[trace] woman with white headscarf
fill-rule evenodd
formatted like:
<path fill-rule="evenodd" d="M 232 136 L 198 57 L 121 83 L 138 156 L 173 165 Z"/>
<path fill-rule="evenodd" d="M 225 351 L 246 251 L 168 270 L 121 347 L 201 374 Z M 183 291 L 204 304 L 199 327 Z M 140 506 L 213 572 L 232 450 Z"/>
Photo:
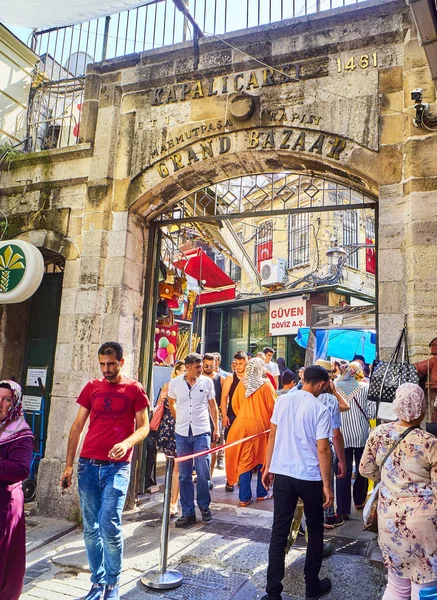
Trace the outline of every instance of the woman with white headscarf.
<path fill-rule="evenodd" d="M 0 599 L 5 600 L 18 600 L 22 589 L 25 570 L 25 537 L 24 502 L 21 483 L 29 474 L 33 445 L 33 434 L 23 416 L 21 401 L 21 388 L 17 383 L 8 380 L 0 381 Z"/>
<path fill-rule="evenodd" d="M 369 384 L 365 380 L 361 363 L 357 361 L 352 361 L 348 365 L 343 375 L 334 382 L 336 390 L 350 407 L 349 411 L 341 413 L 341 429 L 344 440 L 346 467 L 346 474 L 344 478 L 336 478 L 336 485 L 337 514 L 344 520 L 348 520 L 350 516 L 352 498 L 356 509 L 361 510 L 365 504 L 368 488 L 368 482 L 366 478 L 361 477 L 358 470 L 352 487 L 353 462 L 358 467 L 370 430 L 369 420 L 376 416 L 376 403 L 367 401 Z"/>
<path fill-rule="evenodd" d="M 276 394 L 272 385 L 266 375 L 266 366 L 262 358 L 253 358 L 248 362 L 245 376 L 237 386 L 232 398 L 232 408 L 236 416 L 227 438 L 227 444 L 238 440 L 270 429 L 270 421 L 273 411 Z M 239 492 L 240 506 L 246 506 L 252 502 L 251 482 L 253 469 L 258 468 L 257 494 L 257 500 L 262 501 L 271 496 L 263 486 L 262 481 L 261 468 L 265 461 L 268 438 L 266 434 L 227 449 L 225 453 L 226 463 L 226 472 L 228 484 L 233 485 L 239 481 L 240 485 Z"/>
<path fill-rule="evenodd" d="M 420 589 L 437 585 L 437 438 L 421 429 L 420 424 L 424 418 L 426 405 L 424 392 L 417 384 L 405 383 L 397 389 L 393 409 L 399 420 L 394 423 L 380 425 L 371 432 L 358 469 L 363 476 L 380 483 L 378 506 L 378 525 L 379 543 L 388 572 L 388 584 L 382 600 L 418 600 Z M 390 449 L 392 451 L 381 469 L 381 464 Z"/>

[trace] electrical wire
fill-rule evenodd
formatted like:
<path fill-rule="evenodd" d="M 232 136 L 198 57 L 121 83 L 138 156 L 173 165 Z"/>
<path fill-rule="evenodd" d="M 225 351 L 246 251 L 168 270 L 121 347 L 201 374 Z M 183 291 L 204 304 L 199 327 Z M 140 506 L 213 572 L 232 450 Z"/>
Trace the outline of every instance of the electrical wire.
<path fill-rule="evenodd" d="M 433 132 L 437 131 L 437 126 L 434 128 L 432 128 L 426 125 L 424 121 L 424 111 L 422 111 L 421 116 L 421 123 L 420 123 L 422 127 L 428 130 Z"/>

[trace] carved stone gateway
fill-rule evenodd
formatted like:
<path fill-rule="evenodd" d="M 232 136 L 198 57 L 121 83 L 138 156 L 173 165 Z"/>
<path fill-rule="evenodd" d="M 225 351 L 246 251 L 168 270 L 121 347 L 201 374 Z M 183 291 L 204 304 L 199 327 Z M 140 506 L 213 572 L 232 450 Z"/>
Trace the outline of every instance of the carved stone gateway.
<path fill-rule="evenodd" d="M 378 295 L 379 337 L 381 357 L 391 351 L 407 314 L 412 358 L 424 358 L 437 316 L 435 266 L 437 259 L 437 134 L 413 127 L 412 89 L 422 87 L 425 102 L 435 103 L 435 89 L 408 8 L 403 1 L 388 2 L 372 1 L 225 36 L 225 42 L 215 38 L 200 39 L 200 68 L 194 71 L 192 49 L 189 43 L 103 62 L 89 66 L 82 115 L 80 145 L 23 156 L 2 173 L 0 206 L 11 218 L 11 237 L 23 236 L 41 246 L 51 236 L 59 240 L 58 251 L 66 260 L 45 460 L 40 465 L 37 500 L 41 513 L 64 515 L 75 506 L 75 495 L 60 496 L 58 481 L 65 455 L 68 433 L 76 411 L 75 400 L 84 382 L 98 374 L 97 350 L 102 340 L 117 339 L 125 346 L 127 375 L 143 377 L 140 362 L 141 338 L 152 319 L 146 273 L 150 235 L 149 221 L 189 194 L 208 185 L 247 174 L 286 172 L 320 175 L 379 200 Z M 0 308 L 2 348 L 14 341 L 7 326 L 8 308 Z"/>

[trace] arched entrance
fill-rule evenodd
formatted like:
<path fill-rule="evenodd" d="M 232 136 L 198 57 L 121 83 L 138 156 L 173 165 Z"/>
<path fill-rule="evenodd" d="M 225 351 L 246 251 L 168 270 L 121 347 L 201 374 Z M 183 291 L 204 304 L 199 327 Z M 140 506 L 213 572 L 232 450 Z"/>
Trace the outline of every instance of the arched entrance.
<path fill-rule="evenodd" d="M 144 373 L 149 374 L 146 384 L 154 397 L 161 381 L 156 375 L 158 365 L 168 365 L 183 357 L 187 350 L 218 351 L 222 354 L 224 367 L 229 369 L 231 357 L 239 349 L 253 353 L 270 344 L 296 368 L 303 358 L 295 341 L 298 327 L 309 325 L 313 304 L 355 304 L 376 303 L 377 269 L 375 252 L 377 244 L 376 198 L 360 178 L 347 176 L 339 171 L 318 173 L 301 169 L 252 173 L 226 179 L 203 186 L 173 202 L 165 210 L 149 212 L 150 233 L 147 281 L 151 282 L 146 298 L 154 303 L 145 304 L 143 350 Z M 304 305 L 305 317 L 286 327 L 280 323 L 272 324 L 268 305 L 276 301 L 280 306 L 299 303 Z M 166 268 L 171 271 L 170 278 L 181 273 L 197 280 L 197 287 L 190 278 L 191 293 L 196 299 L 196 310 L 186 318 L 190 302 L 171 284 L 166 294 L 163 290 Z M 155 320 L 157 300 L 166 300 L 170 317 L 160 314 L 160 322 Z M 328 259 L 327 253 L 334 248 L 344 249 L 344 255 Z M 173 336 L 178 343 L 174 344 L 170 338 L 159 346 L 161 334 Z M 176 347 L 174 352 L 165 352 L 167 342 Z"/>

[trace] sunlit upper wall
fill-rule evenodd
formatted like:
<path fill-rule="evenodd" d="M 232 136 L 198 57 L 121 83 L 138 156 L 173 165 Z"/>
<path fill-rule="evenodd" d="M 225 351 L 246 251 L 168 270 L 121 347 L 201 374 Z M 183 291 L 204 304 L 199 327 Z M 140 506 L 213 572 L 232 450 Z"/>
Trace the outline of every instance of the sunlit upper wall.
<path fill-rule="evenodd" d="M 31 76 L 32 70 L 38 58 L 30 49 L 10 32 L 7 28 L 0 24 L 0 145 L 9 142 L 12 146 L 26 137 L 26 111 L 32 78 Z"/>

